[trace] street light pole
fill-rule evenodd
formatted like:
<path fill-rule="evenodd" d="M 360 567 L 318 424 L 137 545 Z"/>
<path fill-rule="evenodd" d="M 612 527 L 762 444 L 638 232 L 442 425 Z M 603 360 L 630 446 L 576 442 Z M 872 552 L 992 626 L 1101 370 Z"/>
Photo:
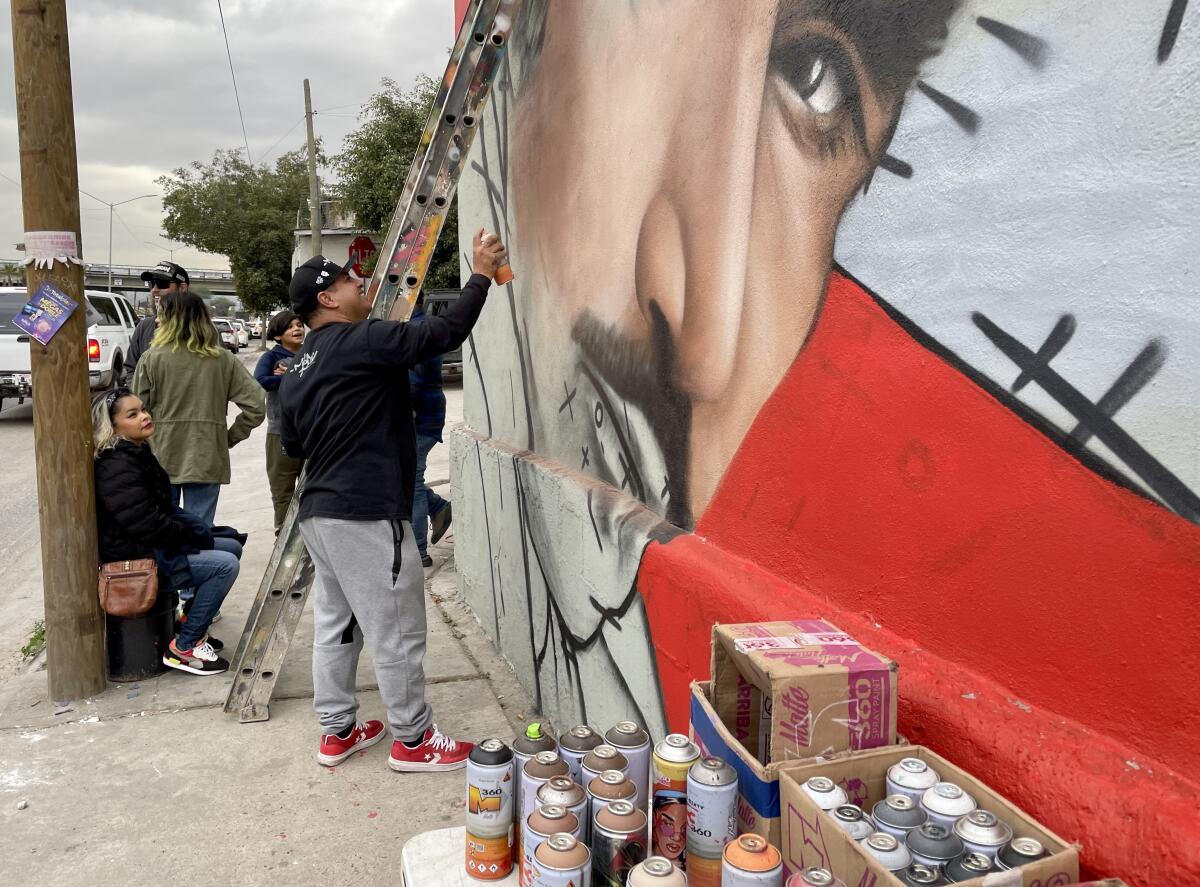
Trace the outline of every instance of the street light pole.
<path fill-rule="evenodd" d="M 156 193 L 141 195 L 113 203 L 104 200 L 80 188 L 79 192 L 108 207 L 109 211 L 108 256 L 108 290 L 111 294 L 113 287 L 113 218 L 115 207 L 142 199 L 160 196 Z"/>

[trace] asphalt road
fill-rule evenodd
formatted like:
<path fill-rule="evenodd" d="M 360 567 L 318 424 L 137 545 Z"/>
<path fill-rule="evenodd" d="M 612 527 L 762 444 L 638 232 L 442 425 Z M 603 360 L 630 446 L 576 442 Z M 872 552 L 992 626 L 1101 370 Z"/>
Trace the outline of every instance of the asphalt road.
<path fill-rule="evenodd" d="M 36 622 L 43 614 L 37 492 L 34 454 L 33 409 L 31 400 L 20 406 L 6 400 L 0 413 L 0 577 L 0 682 L 20 666 L 20 649 L 28 640 Z M 448 449 L 440 445 L 431 452 L 426 479 L 432 483 L 449 478 Z M 447 425 L 461 421 L 463 392 L 461 382 L 446 383 Z M 234 448 L 231 455 L 235 465 L 260 453 L 265 426 L 255 429 L 251 443 Z M 259 355 L 255 345 L 238 355 L 251 370 Z M 266 476 L 251 472 L 265 501 L 269 500 Z M 448 496 L 448 488 L 438 491 Z"/>

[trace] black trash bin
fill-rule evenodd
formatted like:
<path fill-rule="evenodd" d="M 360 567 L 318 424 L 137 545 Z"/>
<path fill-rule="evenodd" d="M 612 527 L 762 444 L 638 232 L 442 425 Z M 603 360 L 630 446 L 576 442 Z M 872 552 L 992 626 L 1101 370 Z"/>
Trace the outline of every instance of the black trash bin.
<path fill-rule="evenodd" d="M 177 600 L 177 592 L 160 592 L 152 609 L 139 617 L 125 618 L 105 614 L 109 680 L 116 682 L 129 682 L 147 679 L 165 671 L 166 667 L 162 662 L 162 657 L 175 632 L 175 619 Z"/>

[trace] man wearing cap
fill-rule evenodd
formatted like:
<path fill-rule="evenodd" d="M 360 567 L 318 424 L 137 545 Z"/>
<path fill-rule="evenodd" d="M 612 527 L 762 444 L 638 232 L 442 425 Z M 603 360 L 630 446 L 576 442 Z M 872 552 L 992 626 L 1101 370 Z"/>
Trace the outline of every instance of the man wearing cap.
<path fill-rule="evenodd" d="M 142 272 L 141 279 L 147 283 L 151 296 L 153 314 L 140 320 L 133 331 L 125 365 L 130 379 L 132 379 L 138 361 L 149 347 L 158 323 L 158 310 L 161 298 L 172 292 L 187 292 L 190 285 L 189 273 L 181 266 L 169 261 L 161 261 L 152 269 Z"/>
<path fill-rule="evenodd" d="M 300 531 L 315 568 L 313 672 L 314 700 L 322 731 L 317 761 L 331 767 L 381 740 L 385 725 L 378 720 L 356 721 L 356 668 L 364 640 L 372 651 L 378 684 L 394 740 L 388 766 L 401 772 L 450 770 L 463 767 L 472 746 L 440 733 L 425 698 L 423 663 L 426 641 L 423 571 L 411 523 L 417 450 L 407 370 L 428 358 L 456 348 L 467 338 L 483 307 L 490 283 L 504 256 L 503 244 L 479 231 L 473 241 L 473 273 L 458 299 L 443 313 L 417 324 L 370 318 L 371 307 L 360 282 L 349 271 L 317 255 L 294 272 L 288 291 L 293 309 L 311 330 L 278 389 L 281 440 L 288 455 L 307 460 L 298 516 Z"/>

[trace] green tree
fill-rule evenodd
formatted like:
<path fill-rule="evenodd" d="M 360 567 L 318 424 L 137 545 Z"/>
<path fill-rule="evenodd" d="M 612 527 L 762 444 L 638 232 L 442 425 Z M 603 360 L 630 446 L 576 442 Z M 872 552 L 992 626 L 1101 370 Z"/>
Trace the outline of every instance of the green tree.
<path fill-rule="evenodd" d="M 358 225 L 371 231 L 385 231 L 393 216 L 440 82 L 426 75 L 419 75 L 409 90 L 403 90 L 392 79 L 381 80 L 381 90 L 370 98 L 360 112 L 361 126 L 345 138 L 342 151 L 332 158 L 332 167 L 341 179 L 336 191 L 343 205 L 354 213 Z M 460 282 L 458 244 L 457 200 L 450 207 L 425 279 L 425 286 L 431 288 L 458 287 Z"/>
<path fill-rule="evenodd" d="M 227 317 L 234 304 L 232 300 L 223 297 L 219 297 L 212 300 L 210 304 L 210 308 L 211 314 L 215 317 Z"/>
<path fill-rule="evenodd" d="M 5 286 L 20 286 L 25 284 L 25 266 L 17 263 L 6 262 L 0 268 L 0 278 Z"/>
<path fill-rule="evenodd" d="M 273 165 L 250 165 L 238 151 L 218 151 L 209 164 L 196 161 L 156 180 L 164 192 L 164 230 L 168 237 L 207 252 L 226 255 L 235 278 L 238 297 L 248 311 L 264 314 L 285 303 L 291 268 L 296 210 L 307 201 L 308 185 L 305 151 L 284 153 Z"/>

